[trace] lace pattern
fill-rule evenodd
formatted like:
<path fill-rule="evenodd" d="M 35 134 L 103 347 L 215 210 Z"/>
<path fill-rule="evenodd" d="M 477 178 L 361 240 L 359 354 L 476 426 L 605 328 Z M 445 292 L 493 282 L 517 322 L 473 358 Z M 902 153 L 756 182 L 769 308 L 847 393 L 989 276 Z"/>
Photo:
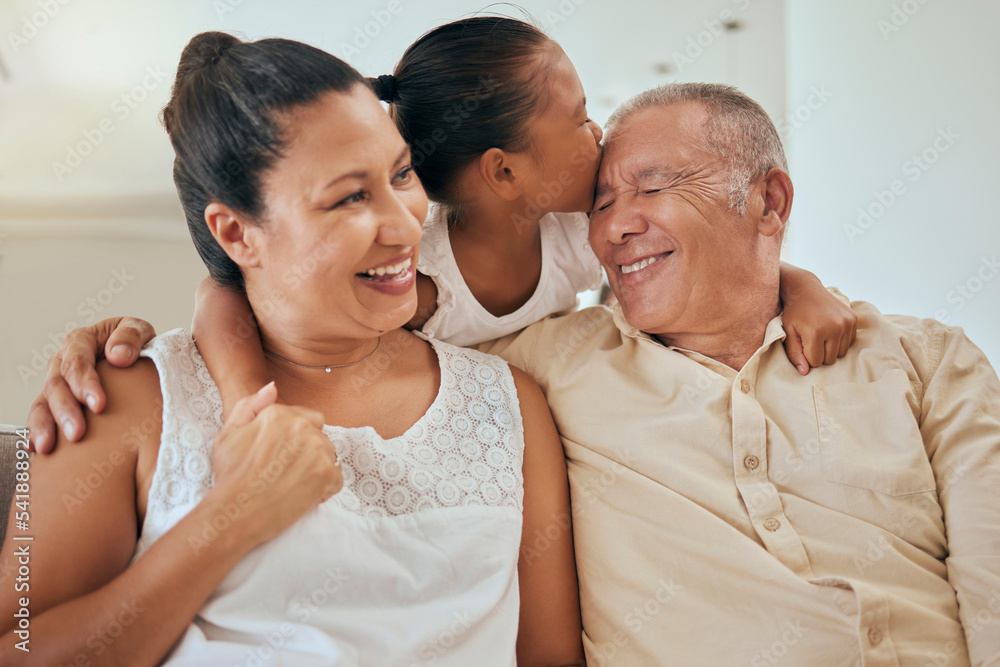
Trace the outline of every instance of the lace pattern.
<path fill-rule="evenodd" d="M 373 518 L 410 514 L 425 510 L 469 505 L 523 507 L 523 428 L 514 382 L 507 364 L 497 357 L 428 339 L 438 355 L 442 381 L 437 395 L 428 411 L 404 434 L 384 441 L 372 427 L 350 428 L 327 426 L 323 429 L 337 449 L 345 480 L 344 489 L 328 501 L 358 515 Z M 222 426 L 221 396 L 189 334 L 180 328 L 156 337 L 141 353 L 157 364 L 164 401 L 162 437 L 156 470 L 149 497 L 147 523 L 196 504 L 213 485 L 212 452 L 213 437 Z"/>
<path fill-rule="evenodd" d="M 343 469 L 345 489 L 330 501 L 354 512 L 368 516 L 403 515 L 424 509 L 467 505 L 512 506 L 522 510 L 522 473 L 523 437 L 519 406 L 512 377 L 506 363 L 500 359 L 431 340 L 438 354 L 441 371 L 441 389 L 425 415 L 402 436 L 383 441 L 372 428 L 352 429 L 326 426 L 325 431 L 337 448 Z"/>

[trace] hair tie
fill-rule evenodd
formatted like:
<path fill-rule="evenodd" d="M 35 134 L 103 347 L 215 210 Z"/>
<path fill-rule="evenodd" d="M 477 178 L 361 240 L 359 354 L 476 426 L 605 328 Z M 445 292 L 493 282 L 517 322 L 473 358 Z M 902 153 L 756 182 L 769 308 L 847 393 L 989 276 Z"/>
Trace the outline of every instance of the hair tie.
<path fill-rule="evenodd" d="M 379 84 L 378 96 L 381 101 L 392 103 L 396 98 L 396 82 L 394 76 L 390 74 L 388 75 L 381 75 L 376 78 Z"/>

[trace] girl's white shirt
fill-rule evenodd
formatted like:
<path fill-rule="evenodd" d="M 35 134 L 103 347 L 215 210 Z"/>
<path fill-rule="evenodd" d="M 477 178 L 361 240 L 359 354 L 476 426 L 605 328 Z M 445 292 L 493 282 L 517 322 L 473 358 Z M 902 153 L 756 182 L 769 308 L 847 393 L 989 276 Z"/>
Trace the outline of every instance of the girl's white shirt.
<path fill-rule="evenodd" d="M 417 269 L 432 279 L 437 288 L 437 309 L 421 329 L 426 335 L 458 346 L 470 346 L 499 338 L 522 329 L 550 315 L 574 310 L 578 304 L 578 293 L 600 287 L 603 275 L 602 269 L 588 242 L 588 219 L 585 213 L 548 213 L 539 221 L 542 247 L 542 270 L 536 290 L 527 302 L 515 312 L 498 317 L 491 314 L 473 296 L 458 267 L 451 247 L 446 220 L 441 207 L 434 206 L 424 226 Z"/>

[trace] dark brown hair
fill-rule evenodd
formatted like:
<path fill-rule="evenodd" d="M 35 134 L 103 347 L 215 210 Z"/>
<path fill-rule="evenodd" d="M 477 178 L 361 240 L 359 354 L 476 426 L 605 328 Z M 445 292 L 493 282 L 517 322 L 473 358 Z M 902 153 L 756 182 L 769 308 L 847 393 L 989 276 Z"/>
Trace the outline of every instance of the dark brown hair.
<path fill-rule="evenodd" d="M 502 17 L 475 17 L 446 24 L 425 34 L 406 50 L 392 76 L 369 80 L 381 99 L 390 103 L 390 114 L 402 136 L 411 145 L 414 168 L 430 198 L 439 203 L 455 207 L 459 199 L 454 185 L 460 172 L 491 147 L 519 153 L 531 146 L 529 120 L 543 105 L 545 60 L 539 57 L 553 42 L 539 29 L 523 21 Z"/>
<path fill-rule="evenodd" d="M 173 175 L 193 241 L 212 278 L 219 284 L 245 289 L 242 272 L 218 244 L 208 229 L 203 213 L 210 202 L 219 202 L 259 222 L 266 209 L 261 196 L 261 178 L 282 152 L 281 128 L 277 117 L 280 112 L 311 103 L 327 91 L 345 92 L 366 81 L 356 70 L 334 56 L 300 42 L 272 38 L 249 43 L 222 32 L 204 32 L 193 37 L 182 52 L 170 100 L 161 115 L 175 152 Z"/>

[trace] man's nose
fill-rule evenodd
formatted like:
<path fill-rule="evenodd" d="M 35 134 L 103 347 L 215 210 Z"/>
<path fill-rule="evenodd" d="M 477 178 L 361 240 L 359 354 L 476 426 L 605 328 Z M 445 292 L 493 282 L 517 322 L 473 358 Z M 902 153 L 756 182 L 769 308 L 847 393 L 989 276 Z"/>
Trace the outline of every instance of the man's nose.
<path fill-rule="evenodd" d="M 617 201 L 606 211 L 603 217 L 603 237 L 607 242 L 617 245 L 623 244 L 636 234 L 640 234 L 645 231 L 648 225 L 633 197 L 629 195 L 618 196 Z"/>

